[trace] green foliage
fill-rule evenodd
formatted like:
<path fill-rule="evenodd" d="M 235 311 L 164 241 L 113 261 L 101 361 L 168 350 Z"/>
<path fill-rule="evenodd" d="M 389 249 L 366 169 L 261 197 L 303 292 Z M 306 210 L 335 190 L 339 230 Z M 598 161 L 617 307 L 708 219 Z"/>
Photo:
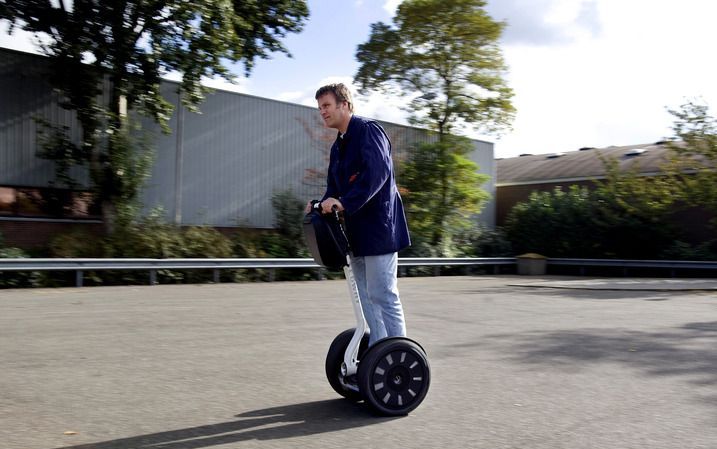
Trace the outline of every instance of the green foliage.
<path fill-rule="evenodd" d="M 668 260 L 685 260 L 708 261 L 712 261 L 717 260 L 717 240 L 711 240 L 696 245 L 681 241 L 676 241 L 662 253 L 660 258 Z"/>
<path fill-rule="evenodd" d="M 95 182 L 103 186 L 98 193 L 101 200 L 107 202 L 114 212 L 110 218 L 105 215 L 105 220 L 118 220 L 110 224 L 110 230 L 114 229 L 114 225 L 127 226 L 129 220 L 133 219 L 140 210 L 139 197 L 146 181 L 150 177 L 155 155 L 153 148 L 152 136 L 141 129 L 139 122 L 124 119 L 117 123 L 112 125 L 108 128 L 110 149 L 103 164 L 105 168 L 101 176 L 95 178 Z"/>
<path fill-rule="evenodd" d="M 566 191 L 558 187 L 553 192 L 533 192 L 527 202 L 517 204 L 511 211 L 506 221 L 506 232 L 517 254 L 531 252 L 553 257 L 608 258 L 651 259 L 660 257 L 679 235 L 679 230 L 670 224 L 669 200 L 655 201 L 658 190 L 651 190 L 652 180 L 632 174 L 624 174 L 613 179 L 609 178 L 592 191 L 585 187 L 572 186 Z"/>
<path fill-rule="evenodd" d="M 360 66 L 355 79 L 362 89 L 396 93 L 413 98 L 408 107 L 413 124 L 425 125 L 438 132 L 438 143 L 421 145 L 410 155 L 399 176 L 411 229 L 413 247 L 407 252 L 423 256 L 449 256 L 461 251 L 451 240 L 473 226 L 470 217 L 481 210 L 489 195 L 479 188 L 489 178 L 476 173 L 478 167 L 466 157 L 473 148 L 469 140 L 452 137 L 451 132 L 457 124 L 466 124 L 483 131 L 505 129 L 513 118 L 512 92 L 503 79 L 506 70 L 498 44 L 504 24 L 494 21 L 484 10 L 485 2 L 481 0 L 406 0 L 400 4 L 393 25 L 374 23 L 368 41 L 358 47 L 357 56 Z"/>
<path fill-rule="evenodd" d="M 445 140 L 431 144 L 423 144 L 410 154 L 409 159 L 403 166 L 400 178 L 412 235 L 413 245 L 419 251 L 431 249 L 427 255 L 449 255 L 453 252 L 452 237 L 473 226 L 472 216 L 480 211 L 490 195 L 479 187 L 490 178 L 477 172 L 478 166 L 465 156 L 474 149 L 471 140 L 449 135 Z"/>
<path fill-rule="evenodd" d="M 532 252 L 552 257 L 591 257 L 596 254 L 600 236 L 596 234 L 596 228 L 592 219 L 594 203 L 589 190 L 585 187 L 572 186 L 566 191 L 558 187 L 553 192 L 533 192 L 527 202 L 518 203 L 507 216 L 505 228 L 507 236 L 517 254 Z"/>
<path fill-rule="evenodd" d="M 40 286 L 43 281 L 43 275 L 39 272 L 26 272 L 0 271 L 0 288 L 11 288 L 34 287 Z M 0 258 L 24 258 L 29 256 L 25 252 L 18 248 L 0 248 Z M 0 246 L 2 245 L 2 237 L 0 234 Z"/>
<path fill-rule="evenodd" d="M 676 139 L 668 144 L 673 154 L 671 159 L 662 169 L 670 175 L 669 180 L 677 187 L 673 193 L 676 198 L 688 205 L 702 208 L 717 217 L 717 120 L 709 114 L 707 105 L 690 102 L 681 106 L 679 110 L 670 111 L 675 118 L 673 129 Z M 717 218 L 711 222 L 713 226 L 717 231 Z"/>
<path fill-rule="evenodd" d="M 145 217 L 126 223 L 116 229 L 114 233 L 107 237 L 105 251 L 106 257 L 151 258 L 175 258 L 182 257 L 183 251 L 183 245 L 182 236 L 179 228 L 165 221 L 163 209 L 156 209 Z"/>
<path fill-rule="evenodd" d="M 217 230 L 211 227 L 199 226 L 192 226 L 187 228 L 183 228 L 181 233 L 182 245 L 182 257 L 189 258 L 228 258 L 233 256 L 231 241 Z"/>
<path fill-rule="evenodd" d="M 472 257 L 509 257 L 514 255 L 511 242 L 506 237 L 504 233 L 501 229 L 489 229 L 480 225 L 474 229 L 470 239 L 467 240 L 467 248 L 464 252 L 465 256 Z"/>
<path fill-rule="evenodd" d="M 276 216 L 274 225 L 278 234 L 270 240 L 272 242 L 267 241 L 266 252 L 274 257 L 309 257 L 307 246 L 304 238 L 302 225 L 304 214 L 304 203 L 295 196 L 291 190 L 285 190 L 274 194 L 272 198 L 272 203 Z"/>
<path fill-rule="evenodd" d="M 235 256 L 245 258 L 261 257 L 284 258 L 305 258 L 310 256 L 303 234 L 302 227 L 305 203 L 298 199 L 292 191 L 288 190 L 275 192 L 272 197 L 272 205 L 275 213 L 274 230 L 260 232 L 243 229 L 236 232 L 232 242 Z M 280 269 L 271 272 L 264 270 L 255 270 L 251 272 L 247 270 L 239 270 L 238 279 L 243 280 L 263 280 L 267 279 L 282 280 L 291 280 L 316 278 L 316 270 Z"/>
<path fill-rule="evenodd" d="M 56 236 L 48 244 L 50 256 L 57 258 L 97 258 L 105 256 L 104 249 L 104 243 L 100 237 L 93 235 L 82 229 L 74 229 L 70 231 Z"/>
<path fill-rule="evenodd" d="M 511 103 L 512 91 L 503 80 L 506 70 L 498 43 L 504 24 L 493 20 L 484 10 L 485 0 L 405 0 L 399 6 L 392 26 L 379 22 L 372 25 L 369 40 L 358 47 L 356 56 L 360 66 L 355 79 L 362 89 L 397 93 L 413 97 L 408 110 L 413 113 L 411 123 L 430 126 L 442 135 L 450 134 L 457 122 L 461 121 L 479 130 L 497 130 L 508 127 L 515 112 Z"/>
<path fill-rule="evenodd" d="M 276 216 L 274 225 L 277 231 L 263 234 L 260 243 L 261 250 L 269 257 L 289 257 L 296 258 L 310 257 L 303 233 L 304 203 L 295 196 L 291 190 L 286 190 L 275 193 L 272 198 L 272 203 Z M 277 280 L 289 280 L 315 278 L 315 270 L 304 270 L 276 270 L 272 277 Z"/>
<path fill-rule="evenodd" d="M 120 220 L 122 225 L 117 227 L 113 233 L 105 237 L 91 235 L 82 230 L 74 230 L 56 237 L 49 243 L 51 257 L 98 257 L 121 258 L 225 258 L 233 256 L 231 240 L 224 236 L 214 228 L 197 226 L 183 228 L 166 222 L 162 209 L 153 210 L 147 217 L 136 220 Z M 120 271 L 102 271 L 85 274 L 90 283 L 99 284 L 144 284 L 148 281 L 146 272 Z M 182 271 L 159 270 L 158 275 L 159 282 L 205 282 L 212 279 L 212 273 L 194 270 Z"/>
<path fill-rule="evenodd" d="M 675 186 L 669 178 L 658 176 L 644 176 L 639 174 L 639 165 L 634 165 L 630 170 L 620 171 L 616 160 L 602 160 L 606 167 L 606 179 L 598 183 L 595 191 L 592 195 L 594 204 L 593 217 L 593 226 L 600 240 L 601 255 L 605 257 L 639 258 L 646 259 L 657 258 L 679 235 L 679 230 L 671 222 L 670 218 L 677 210 Z"/>

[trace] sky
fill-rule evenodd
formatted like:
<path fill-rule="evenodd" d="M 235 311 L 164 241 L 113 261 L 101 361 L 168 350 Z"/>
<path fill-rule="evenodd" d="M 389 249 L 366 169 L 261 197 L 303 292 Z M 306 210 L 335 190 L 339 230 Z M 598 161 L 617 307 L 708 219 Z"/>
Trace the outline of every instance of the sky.
<path fill-rule="evenodd" d="M 713 23 L 717 13 L 717 2 L 705 0 L 487 0 L 486 10 L 495 19 L 506 23 L 500 46 L 508 68 L 505 79 L 514 92 L 513 103 L 517 111 L 511 130 L 499 135 L 483 135 L 469 129 L 459 130 L 465 135 L 494 143 L 497 158 L 578 150 L 582 147 L 647 144 L 671 137 L 674 118 L 668 111 L 690 101 L 705 103 L 713 108 L 717 103 L 717 61 L 712 47 L 717 40 L 717 28 Z M 367 41 L 371 24 L 379 21 L 390 24 L 400 0 L 309 0 L 310 17 L 301 33 L 288 35 L 283 41 L 293 57 L 275 54 L 269 60 L 259 60 L 248 78 L 243 78 L 243 66 L 234 66 L 232 71 L 241 77 L 233 87 L 210 80 L 211 86 L 315 107 L 314 94 L 317 88 L 329 82 L 351 83 L 358 67 L 355 57 L 357 46 Z M 373 94 L 355 97 L 357 114 L 397 123 L 406 123 L 406 112 L 401 109 L 404 99 Z M 29 51 L 33 48 L 27 35 L 17 34 L 8 37 L 5 24 L 0 24 L 0 46 Z"/>

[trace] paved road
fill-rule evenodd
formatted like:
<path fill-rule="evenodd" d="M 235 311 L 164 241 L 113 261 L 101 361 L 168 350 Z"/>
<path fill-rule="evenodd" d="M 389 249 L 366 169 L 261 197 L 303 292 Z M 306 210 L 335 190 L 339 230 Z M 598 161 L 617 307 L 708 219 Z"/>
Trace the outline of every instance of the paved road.
<path fill-rule="evenodd" d="M 661 289 L 646 281 L 644 289 L 619 290 L 613 281 L 505 276 L 400 279 L 410 333 L 426 347 L 432 367 L 433 382 L 426 401 L 407 418 L 375 418 L 363 407 L 337 398 L 324 379 L 323 362 L 328 344 L 337 333 L 353 324 L 344 281 L 292 283 L 22 290 L 0 290 L 0 447 L 4 449 L 129 449 L 262 448 L 521 448 L 540 449 L 717 448 L 717 280 L 702 281 L 697 290 Z"/>

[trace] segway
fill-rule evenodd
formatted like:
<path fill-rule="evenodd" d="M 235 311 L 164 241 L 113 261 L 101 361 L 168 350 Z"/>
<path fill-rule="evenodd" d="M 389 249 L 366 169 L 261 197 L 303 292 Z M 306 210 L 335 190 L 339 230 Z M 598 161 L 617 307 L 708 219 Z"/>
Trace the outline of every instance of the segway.
<path fill-rule="evenodd" d="M 325 368 L 327 379 L 332 388 L 343 397 L 356 402 L 363 400 L 377 414 L 389 416 L 406 415 L 420 405 L 428 391 L 430 383 L 430 369 L 425 351 L 417 342 L 405 337 L 387 337 L 368 347 L 369 331 L 361 305 L 361 300 L 350 262 L 348 240 L 338 212 L 335 208 L 332 214 L 321 214 L 321 202 L 313 201 L 311 210 L 304 219 L 303 227 L 309 250 L 317 263 L 333 271 L 343 270 L 348 284 L 357 326 L 341 333 L 332 341 L 327 354 Z"/>

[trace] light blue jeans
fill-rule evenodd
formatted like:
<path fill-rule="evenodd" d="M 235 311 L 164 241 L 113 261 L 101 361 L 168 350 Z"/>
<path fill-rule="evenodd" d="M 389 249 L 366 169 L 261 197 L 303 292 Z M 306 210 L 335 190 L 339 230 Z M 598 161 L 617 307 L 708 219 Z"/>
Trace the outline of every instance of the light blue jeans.
<path fill-rule="evenodd" d="M 363 312 L 370 331 L 369 346 L 383 338 L 397 336 L 406 336 L 406 329 L 404 315 L 397 285 L 397 252 L 382 255 L 358 257 L 351 256 L 350 260 L 361 300 Z"/>

